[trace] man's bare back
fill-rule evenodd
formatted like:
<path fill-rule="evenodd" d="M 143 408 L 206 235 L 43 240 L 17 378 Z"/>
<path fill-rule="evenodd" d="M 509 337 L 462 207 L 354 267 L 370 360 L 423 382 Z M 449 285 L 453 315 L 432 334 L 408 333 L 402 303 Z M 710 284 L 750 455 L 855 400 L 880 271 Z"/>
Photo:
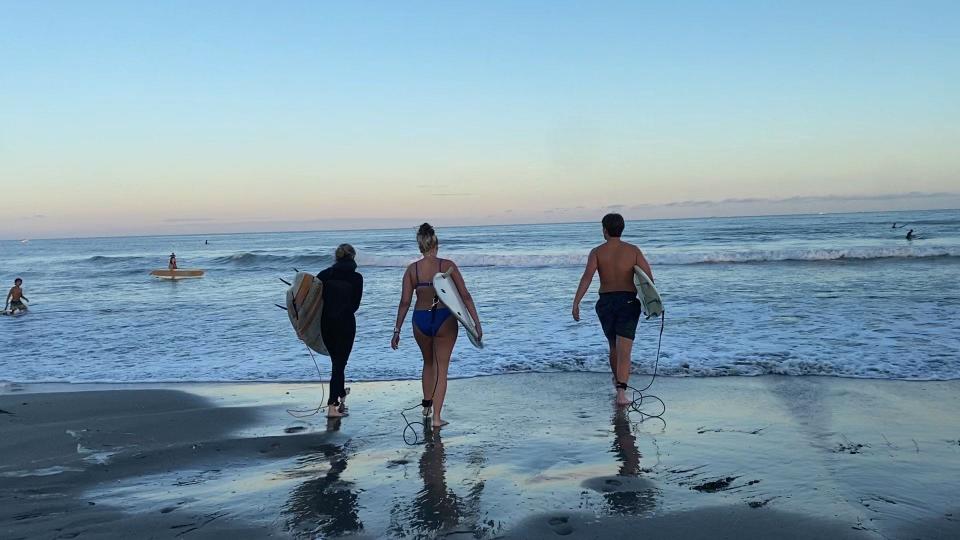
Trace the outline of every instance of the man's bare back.
<path fill-rule="evenodd" d="M 652 273 L 648 264 L 640 249 L 634 245 L 616 238 L 611 238 L 591 252 L 591 257 L 595 258 L 600 280 L 599 293 L 620 291 L 629 292 L 636 292 L 633 266 L 639 266 L 652 278 Z"/>

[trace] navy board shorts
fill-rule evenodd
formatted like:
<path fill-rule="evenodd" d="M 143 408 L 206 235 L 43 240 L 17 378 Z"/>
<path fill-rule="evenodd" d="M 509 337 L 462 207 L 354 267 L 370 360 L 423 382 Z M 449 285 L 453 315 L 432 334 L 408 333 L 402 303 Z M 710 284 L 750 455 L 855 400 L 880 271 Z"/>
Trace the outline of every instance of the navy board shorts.
<path fill-rule="evenodd" d="M 633 340 L 636 334 L 636 330 L 642 311 L 641 303 L 634 292 L 618 291 L 600 293 L 596 306 L 596 312 L 600 321 L 604 334 L 611 343 L 618 336 Z"/>

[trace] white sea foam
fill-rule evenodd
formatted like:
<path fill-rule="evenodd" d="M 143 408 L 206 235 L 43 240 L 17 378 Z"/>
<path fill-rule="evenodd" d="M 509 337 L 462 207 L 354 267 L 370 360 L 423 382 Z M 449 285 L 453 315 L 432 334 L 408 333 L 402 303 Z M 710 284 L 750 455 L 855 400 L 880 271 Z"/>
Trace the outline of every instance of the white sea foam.
<path fill-rule="evenodd" d="M 884 247 L 824 249 L 735 250 L 685 251 L 648 250 L 645 255 L 652 265 L 680 265 L 722 263 L 751 263 L 797 261 L 865 260 L 901 258 L 960 257 L 960 248 L 930 247 Z M 531 254 L 496 254 L 461 252 L 444 253 L 462 267 L 503 267 L 530 268 L 585 265 L 587 258 L 586 250 L 575 253 Z M 358 265 L 374 267 L 404 267 L 418 258 L 404 255 L 390 256 L 362 255 L 358 257 Z"/>

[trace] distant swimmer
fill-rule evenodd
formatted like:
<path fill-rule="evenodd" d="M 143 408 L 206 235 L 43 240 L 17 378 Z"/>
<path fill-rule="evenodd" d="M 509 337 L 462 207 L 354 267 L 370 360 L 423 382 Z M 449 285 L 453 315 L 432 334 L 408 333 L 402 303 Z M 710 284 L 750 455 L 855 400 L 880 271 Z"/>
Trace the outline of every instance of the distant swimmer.
<path fill-rule="evenodd" d="M 169 256 L 168 269 L 170 270 L 174 270 L 178 269 L 176 256 L 175 253 L 171 253 L 170 258 Z"/>
<path fill-rule="evenodd" d="M 482 330 L 474 302 L 455 262 L 438 257 L 439 242 L 433 227 L 425 223 L 420 226 L 416 237 L 422 258 L 408 266 L 403 276 L 401 297 L 391 343 L 393 350 L 398 349 L 402 327 L 416 290 L 413 318 L 413 334 L 423 356 L 422 387 L 423 397 L 421 404 L 424 419 L 432 415 L 432 427 L 440 427 L 447 424 L 441 417 L 447 388 L 448 368 L 459 331 L 458 321 L 448 307 L 441 303 L 433 284 L 435 273 L 448 273 L 459 291 L 466 309 L 475 322 L 477 331 L 482 339 Z"/>
<path fill-rule="evenodd" d="M 600 280 L 599 298 L 595 308 L 609 346 L 609 361 L 615 385 L 617 405 L 624 406 L 631 403 L 626 394 L 631 368 L 631 351 L 642 308 L 634 280 L 634 265 L 638 266 L 653 280 L 653 274 L 647 261 L 639 248 L 620 239 L 625 223 L 621 214 L 610 213 L 602 219 L 603 236 L 606 242 L 595 248 L 589 254 L 587 263 L 573 302 L 572 315 L 575 321 L 580 321 L 580 304 L 592 281 L 595 273 L 599 272 Z"/>
<path fill-rule="evenodd" d="M 916 235 L 914 235 L 913 229 L 911 229 L 907 232 L 906 236 L 906 240 L 911 241 L 915 238 L 916 238 Z"/>
<path fill-rule="evenodd" d="M 906 224 L 901 225 L 898 227 L 896 222 L 894 222 L 892 226 L 893 229 L 902 228 L 906 226 Z"/>
<path fill-rule="evenodd" d="M 209 241 L 207 240 L 205 240 L 204 244 L 207 245 L 209 244 Z"/>
<path fill-rule="evenodd" d="M 338 246 L 335 252 L 335 263 L 318 274 L 317 278 L 323 282 L 323 309 L 321 315 L 321 336 L 331 358 L 332 370 L 330 381 L 330 395 L 327 403 L 328 409 L 327 418 L 335 418 L 347 416 L 345 378 L 345 368 L 354 344 L 356 332 L 356 320 L 355 315 L 361 303 L 363 287 L 363 277 L 357 270 L 355 247 L 345 243 Z"/>
<path fill-rule="evenodd" d="M 23 312 L 27 311 L 27 306 L 22 302 L 25 300 L 29 301 L 29 299 L 24 295 L 21 287 L 23 280 L 19 277 L 15 279 L 14 286 L 10 289 L 6 298 L 4 312 L 7 312 L 11 314 L 21 311 Z"/>

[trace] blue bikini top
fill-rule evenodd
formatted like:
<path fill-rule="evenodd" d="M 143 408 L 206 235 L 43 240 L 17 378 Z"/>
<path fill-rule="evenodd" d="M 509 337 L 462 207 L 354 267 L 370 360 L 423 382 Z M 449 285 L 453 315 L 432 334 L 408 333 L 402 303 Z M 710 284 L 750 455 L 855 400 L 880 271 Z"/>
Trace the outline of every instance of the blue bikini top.
<path fill-rule="evenodd" d="M 416 283 L 415 288 L 426 287 L 433 287 L 432 282 L 420 282 L 419 277 L 418 262 L 415 263 Z M 442 267 L 442 259 L 438 259 L 438 272 L 440 272 Z"/>

